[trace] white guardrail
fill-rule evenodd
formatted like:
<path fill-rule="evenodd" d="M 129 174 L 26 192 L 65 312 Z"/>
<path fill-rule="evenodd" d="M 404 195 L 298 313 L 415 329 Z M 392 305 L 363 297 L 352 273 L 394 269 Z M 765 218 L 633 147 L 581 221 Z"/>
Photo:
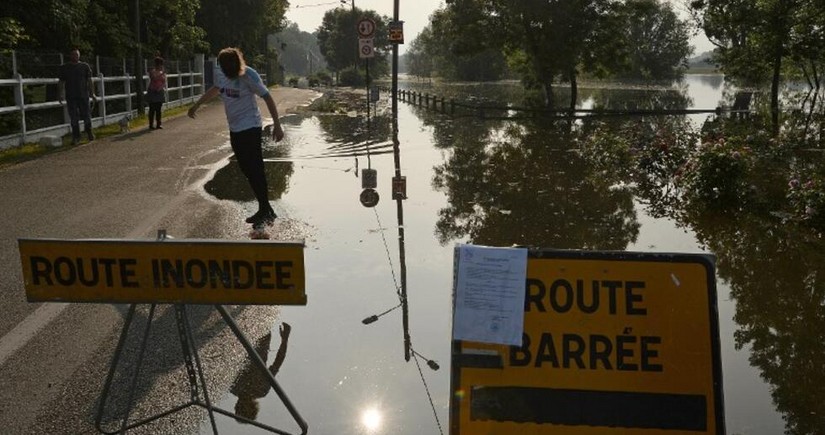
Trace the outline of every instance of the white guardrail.
<path fill-rule="evenodd" d="M 59 101 L 49 101 L 41 103 L 27 104 L 25 100 L 25 88 L 30 86 L 57 85 L 58 78 L 24 78 L 18 73 L 14 79 L 0 79 L 0 87 L 13 87 L 15 106 L 0 106 L 0 116 L 19 112 L 19 132 L 0 137 L 0 150 L 35 142 L 46 136 L 61 136 L 70 133 L 71 129 L 68 112 L 63 108 L 63 123 L 31 130 L 27 129 L 26 114 L 33 111 L 57 108 L 63 106 Z M 132 100 L 136 95 L 132 85 L 135 76 L 117 76 L 107 77 L 100 74 L 92 79 L 97 95 L 98 110 L 92 121 L 94 127 L 116 123 L 126 115 L 135 116 L 137 112 Z M 204 92 L 204 55 L 197 55 L 187 72 L 176 72 L 167 71 L 166 107 L 174 107 L 193 102 Z M 112 113 L 107 112 L 107 102 L 125 100 L 125 111 Z M 118 82 L 122 84 L 116 87 L 122 89 L 123 93 L 106 94 L 109 84 Z M 143 74 L 144 90 L 148 84 L 148 75 Z"/>

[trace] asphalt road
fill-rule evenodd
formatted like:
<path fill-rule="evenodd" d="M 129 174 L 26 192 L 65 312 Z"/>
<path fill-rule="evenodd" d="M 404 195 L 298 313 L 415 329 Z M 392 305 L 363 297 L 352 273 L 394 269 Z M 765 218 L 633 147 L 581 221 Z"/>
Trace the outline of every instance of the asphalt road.
<path fill-rule="evenodd" d="M 231 156 L 223 107 L 216 101 L 201 108 L 195 121 L 183 115 L 164 120 L 164 130 L 153 131 L 143 128 L 45 156 L 39 159 L 0 169 L 1 212 L 0 223 L 0 434 L 75 434 L 96 433 L 95 420 L 99 398 L 128 306 L 103 304 L 27 303 L 22 282 L 17 238 L 83 239 L 87 238 L 154 239 L 159 228 L 177 238 L 245 239 L 249 228 L 242 220 L 248 211 L 235 202 L 215 200 L 203 191 L 203 185 Z M 138 387 L 133 390 L 128 384 L 141 329 L 146 322 L 148 306 L 139 306 L 125 349 L 123 366 L 116 373 L 111 404 L 102 417 L 106 431 L 117 430 L 127 392 L 134 391 L 136 407 L 130 412 L 133 419 L 149 416 L 188 401 L 190 393 L 172 308 L 159 305 Z M 213 401 L 226 391 L 245 357 L 243 350 L 211 307 L 194 307 L 190 311 Z M 278 315 L 276 307 L 227 307 L 252 341 L 269 330 Z M 195 433 L 206 414 L 196 406 L 129 433 Z M 280 87 L 272 92 L 282 116 L 318 96 L 314 91 Z M 268 114 L 261 100 L 262 114 Z"/>

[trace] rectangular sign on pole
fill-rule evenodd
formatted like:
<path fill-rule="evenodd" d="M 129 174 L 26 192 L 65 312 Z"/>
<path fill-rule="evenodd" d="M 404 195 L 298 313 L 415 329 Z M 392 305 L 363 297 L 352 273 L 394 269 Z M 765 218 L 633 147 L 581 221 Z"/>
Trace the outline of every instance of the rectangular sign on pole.
<path fill-rule="evenodd" d="M 725 434 L 714 258 L 709 255 L 530 250 L 525 284 L 524 327 L 521 345 L 509 346 L 454 340 L 451 379 L 453 393 L 450 414 L 450 434 L 620 434 L 649 432 Z"/>
<path fill-rule="evenodd" d="M 200 304 L 306 305 L 303 243 L 259 240 L 239 242 L 216 240 L 86 240 L 18 239 L 24 283 L 28 302 L 158 303 Z"/>
<path fill-rule="evenodd" d="M 359 58 L 364 59 L 374 58 L 375 54 L 374 53 L 374 39 L 370 37 L 371 38 L 359 38 L 358 42 L 359 44 Z"/>

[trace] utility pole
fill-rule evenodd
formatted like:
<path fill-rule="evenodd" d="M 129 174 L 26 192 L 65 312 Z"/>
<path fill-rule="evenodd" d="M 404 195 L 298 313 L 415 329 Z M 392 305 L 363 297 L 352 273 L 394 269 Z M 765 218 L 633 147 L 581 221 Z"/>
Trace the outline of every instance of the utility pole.
<path fill-rule="evenodd" d="M 399 194 L 395 197 L 397 205 L 400 265 L 401 294 L 402 310 L 402 319 L 404 339 L 404 353 L 405 361 L 409 361 L 411 357 L 411 340 L 409 330 L 409 311 L 407 295 L 407 289 L 404 235 L 403 204 L 404 196 Z M 400 161 L 400 144 L 398 138 L 398 107 L 397 103 L 398 83 L 398 65 L 399 43 L 392 43 L 392 132 L 395 175 L 395 179 L 402 181 Z M 393 21 L 397 23 L 399 19 L 399 0 L 394 0 Z"/>

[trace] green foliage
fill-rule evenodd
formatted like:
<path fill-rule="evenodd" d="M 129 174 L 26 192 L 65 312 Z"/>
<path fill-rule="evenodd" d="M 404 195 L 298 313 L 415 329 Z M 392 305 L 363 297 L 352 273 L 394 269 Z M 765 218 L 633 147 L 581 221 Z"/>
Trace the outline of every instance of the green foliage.
<path fill-rule="evenodd" d="M 228 2 L 224 0 L 200 0 L 201 6 L 196 15 L 196 23 L 206 31 L 210 49 L 215 54 L 221 49 L 227 47 L 240 47 L 243 51 L 248 62 L 259 56 L 269 56 L 267 49 L 267 35 L 281 30 L 284 26 L 284 16 L 288 3 L 284 0 L 245 0 L 241 2 Z M 257 62 L 261 62 L 264 58 L 259 58 Z"/>
<path fill-rule="evenodd" d="M 821 170 L 809 170 L 804 173 L 800 172 L 792 173 L 791 178 L 788 183 L 788 198 L 791 213 L 794 219 L 804 222 L 819 231 L 825 231 L 825 173 Z"/>
<path fill-rule="evenodd" d="M 293 87 L 297 87 L 299 82 L 299 78 L 296 76 L 291 76 L 293 77 L 289 77 L 287 81 L 288 85 Z"/>
<path fill-rule="evenodd" d="M 331 75 L 325 71 L 320 71 L 316 73 L 310 77 L 319 84 L 326 86 L 331 86 L 333 81 Z"/>
<path fill-rule="evenodd" d="M 780 127 L 780 91 L 783 79 L 804 77 L 812 90 L 817 90 L 822 80 L 822 65 L 825 60 L 825 35 L 821 30 L 825 24 L 825 16 L 821 13 L 824 6 L 822 0 L 766 0 L 760 1 L 696 0 L 691 3 L 692 11 L 708 37 L 717 47 L 714 54 L 727 78 L 740 85 L 755 87 L 770 83 L 771 92 L 770 105 L 773 133 L 778 134 Z"/>
<path fill-rule="evenodd" d="M 553 84 L 558 81 L 571 82 L 570 107 L 576 104 L 578 77 L 583 74 L 593 77 L 628 75 L 642 79 L 672 79 L 680 77 L 686 65 L 686 59 L 691 53 L 689 27 L 686 21 L 679 19 L 669 4 L 658 0 L 576 0 L 556 2 L 529 0 L 515 2 L 507 0 L 452 0 L 442 9 L 432 13 L 429 26 L 412 42 L 409 52 L 411 73 L 423 77 L 435 75 L 454 80 L 488 80 L 500 78 L 511 71 L 519 75 L 527 88 L 543 90 L 546 105 L 555 106 Z"/>
<path fill-rule="evenodd" d="M 353 67 L 348 67 L 340 71 L 338 79 L 338 84 L 342 86 L 361 87 L 366 86 L 366 80 L 364 74 L 359 70 Z"/>
<path fill-rule="evenodd" d="M 680 178 L 680 185 L 689 202 L 698 202 L 705 206 L 729 206 L 742 204 L 746 190 L 746 175 L 751 164 L 750 159 L 752 155 L 750 148 L 743 145 L 738 141 L 719 138 L 714 140 L 704 140 L 697 151 L 686 163 Z"/>
<path fill-rule="evenodd" d="M 9 50 L 30 39 L 30 38 L 22 24 L 17 19 L 10 17 L 0 17 L 0 50 Z"/>
<path fill-rule="evenodd" d="M 0 27 L 0 32 L 10 34 L 10 39 L 4 36 L 2 40 L 7 48 L 65 52 L 74 47 L 79 47 L 81 52 L 113 57 L 127 57 L 135 52 L 134 2 L 124 2 L 116 0 L 11 0 L 3 3 L 2 10 L 5 18 Z M 141 22 L 140 27 L 142 48 L 147 53 L 159 51 L 166 57 L 188 56 L 197 51 L 202 51 L 209 47 L 205 43 L 205 30 L 195 24 L 195 13 L 200 8 L 201 0 L 141 0 L 140 5 Z"/>
<path fill-rule="evenodd" d="M 388 26 L 389 18 L 380 16 L 375 11 L 369 10 L 336 8 L 325 13 L 321 26 L 316 33 L 320 50 L 326 61 L 330 70 L 339 72 L 348 67 L 352 67 L 362 63 L 358 53 L 358 45 L 357 22 L 364 18 L 369 18 L 375 22 L 374 43 L 375 57 L 370 60 L 370 73 L 372 77 L 378 77 L 387 73 L 387 55 L 392 50 L 388 38 Z"/>
<path fill-rule="evenodd" d="M 627 40 L 626 46 L 628 51 L 627 70 L 630 78 L 657 80 L 671 80 L 679 78 L 687 66 L 687 59 L 694 52 L 689 43 L 690 31 L 687 21 L 680 20 L 669 3 L 664 3 L 657 0 L 630 0 L 625 4 L 623 20 L 626 24 L 624 33 Z"/>

